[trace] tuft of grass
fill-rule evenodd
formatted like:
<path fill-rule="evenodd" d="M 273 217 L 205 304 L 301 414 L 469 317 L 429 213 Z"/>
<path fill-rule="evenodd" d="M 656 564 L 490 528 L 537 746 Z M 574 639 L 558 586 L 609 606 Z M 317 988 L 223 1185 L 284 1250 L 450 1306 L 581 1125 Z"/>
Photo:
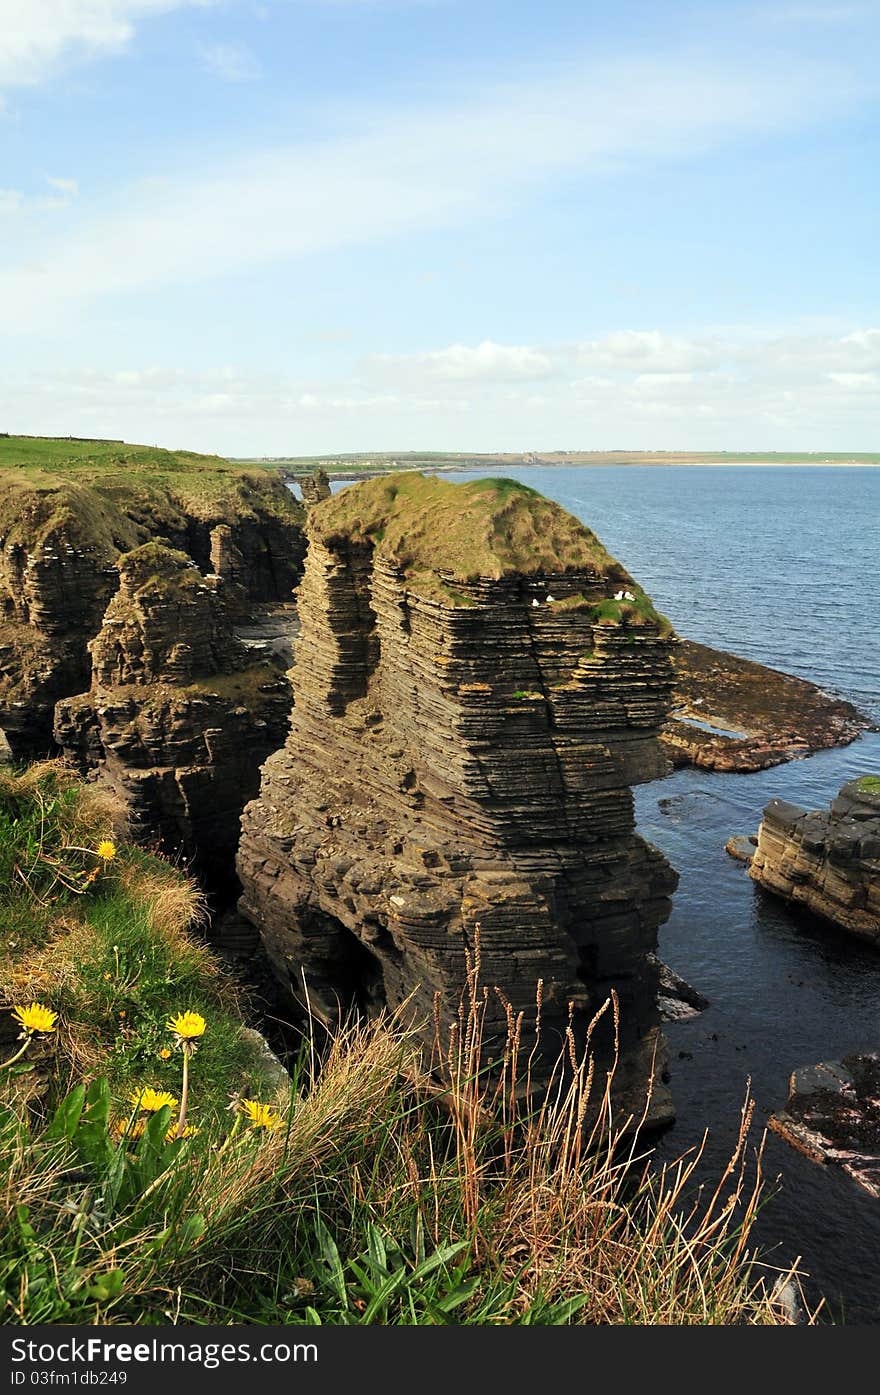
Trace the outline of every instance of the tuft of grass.
<path fill-rule="evenodd" d="M 648 626 L 655 628 L 662 635 L 672 634 L 672 623 L 657 610 L 645 592 L 634 584 L 631 589 L 632 599 L 622 599 L 606 598 L 592 607 L 592 618 L 594 624 L 602 626 L 616 626 L 624 628 L 641 628 Z"/>

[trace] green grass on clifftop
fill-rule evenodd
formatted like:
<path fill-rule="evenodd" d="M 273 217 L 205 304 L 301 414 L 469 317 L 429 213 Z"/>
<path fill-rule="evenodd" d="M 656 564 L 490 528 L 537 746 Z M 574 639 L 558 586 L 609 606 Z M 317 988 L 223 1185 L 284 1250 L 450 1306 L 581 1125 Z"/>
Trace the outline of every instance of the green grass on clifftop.
<path fill-rule="evenodd" d="M 217 457 L 118 442 L 0 436 L 0 514 L 7 539 L 31 547 L 54 537 L 60 526 L 71 543 L 89 545 L 109 554 L 130 549 L 154 533 L 186 528 L 188 517 L 212 524 L 230 523 L 259 515 L 299 521 L 304 513 L 276 471 L 255 466 L 243 467 Z"/>
<path fill-rule="evenodd" d="M 431 594 L 438 593 L 438 576 L 460 581 L 516 575 L 529 576 L 591 571 L 611 580 L 630 581 L 627 573 L 588 528 L 561 507 L 528 487 L 508 479 L 486 479 L 460 484 L 418 474 L 406 473 L 372 479 L 349 487 L 317 507 L 311 515 L 314 536 L 327 543 L 340 536 L 375 542 L 377 553 L 399 563 L 414 589 Z"/>

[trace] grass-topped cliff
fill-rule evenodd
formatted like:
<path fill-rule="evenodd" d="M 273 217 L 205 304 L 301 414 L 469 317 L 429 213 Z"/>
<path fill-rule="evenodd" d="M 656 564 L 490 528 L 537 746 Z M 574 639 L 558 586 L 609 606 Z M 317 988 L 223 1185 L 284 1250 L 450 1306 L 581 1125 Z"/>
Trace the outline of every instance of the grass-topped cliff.
<path fill-rule="evenodd" d="M 315 536 L 327 542 L 337 535 L 375 542 L 377 553 L 394 559 L 413 581 L 428 574 L 450 574 L 456 579 L 498 578 L 512 573 L 525 576 L 587 569 L 625 579 L 627 574 L 586 527 L 564 509 L 528 487 L 508 479 L 487 479 L 461 484 L 419 474 L 402 474 L 376 478 L 348 488 L 318 506 L 312 518 Z"/>
<path fill-rule="evenodd" d="M 0 436 L 0 722 L 18 754 L 42 754 L 50 748 L 54 704 L 87 688 L 90 669 L 87 645 L 99 631 L 108 602 L 118 587 L 119 557 L 157 541 L 187 554 L 202 573 L 214 572 L 233 584 L 242 606 L 248 602 L 287 601 L 300 574 L 305 547 L 304 512 L 276 471 L 236 466 L 219 458 L 112 442 Z"/>
<path fill-rule="evenodd" d="M 220 457 L 113 442 L 87 442 L 62 439 L 0 436 L 0 528 L 11 540 L 36 545 L 65 525 L 75 542 L 106 550 L 127 550 L 155 534 L 184 531 L 188 520 L 229 524 L 263 514 L 298 522 L 304 517 L 302 509 L 275 471 L 232 464 Z"/>
<path fill-rule="evenodd" d="M 373 543 L 378 557 L 386 557 L 402 568 L 410 588 L 448 603 L 466 599 L 455 592 L 454 583 L 513 576 L 550 577 L 587 571 L 612 588 L 626 590 L 626 599 L 609 599 L 594 607 L 598 624 L 654 624 L 667 631 L 669 624 L 653 607 L 649 598 L 588 527 L 560 506 L 529 487 L 507 478 L 490 478 L 461 484 L 410 472 L 376 478 L 351 486 L 315 507 L 311 515 L 311 534 L 331 547 L 340 538 Z M 579 603 L 575 596 L 558 603 L 566 608 Z"/>

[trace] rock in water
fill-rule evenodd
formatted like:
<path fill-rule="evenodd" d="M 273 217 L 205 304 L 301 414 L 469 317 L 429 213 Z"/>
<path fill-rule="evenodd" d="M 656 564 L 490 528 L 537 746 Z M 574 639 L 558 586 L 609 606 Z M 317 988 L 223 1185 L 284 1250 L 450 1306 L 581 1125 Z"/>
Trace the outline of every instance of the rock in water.
<path fill-rule="evenodd" d="M 657 1123 L 671 1118 L 670 1097 L 660 1078 L 663 1061 L 653 950 L 678 877 L 660 852 L 635 834 L 631 783 L 660 777 L 668 769 L 656 737 L 671 704 L 670 628 L 635 582 L 581 523 L 533 491 L 505 479 L 458 485 L 409 473 L 363 482 L 312 508 L 293 674 L 295 706 L 287 743 L 264 764 L 260 796 L 245 809 L 238 866 L 244 892 L 239 910 L 259 928 L 279 978 L 328 1025 L 355 1008 L 371 1013 L 406 1002 L 429 1041 L 436 1007 L 444 1033 L 457 1015 L 466 973 L 466 955 L 479 941 L 489 1040 L 499 1048 L 507 1031 L 506 1009 L 494 986 L 525 1019 L 520 1059 L 533 1049 L 536 985 L 544 985 L 537 1076 L 549 1072 L 572 1012 L 575 1035 L 582 1042 L 591 1017 L 614 989 L 620 1001 L 620 1061 L 615 1079 L 618 1110 L 641 1112 L 650 1093 L 649 1119 Z M 593 1044 L 606 1064 L 612 1057 L 611 1013 L 606 1013 Z M 613 599 L 623 584 L 633 599 Z"/>
<path fill-rule="evenodd" d="M 329 478 L 323 469 L 319 468 L 299 481 L 303 502 L 309 507 L 319 503 L 331 497 L 331 490 Z"/>
<path fill-rule="evenodd" d="M 867 775 L 845 784 L 828 811 L 808 811 L 776 798 L 766 806 L 749 872 L 762 886 L 846 930 L 874 942 L 880 942 L 880 776 Z"/>
<path fill-rule="evenodd" d="M 789 1099 L 785 1108 L 769 1118 L 770 1127 L 815 1162 L 839 1166 L 873 1196 L 880 1199 L 880 1057 L 875 1053 L 848 1056 L 840 1062 L 822 1063 L 795 1071 L 791 1076 Z"/>

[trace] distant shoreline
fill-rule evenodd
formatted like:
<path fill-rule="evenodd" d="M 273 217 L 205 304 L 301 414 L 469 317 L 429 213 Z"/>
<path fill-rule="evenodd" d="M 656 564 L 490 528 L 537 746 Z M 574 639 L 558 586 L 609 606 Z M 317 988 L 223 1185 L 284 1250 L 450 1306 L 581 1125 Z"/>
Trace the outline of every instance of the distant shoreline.
<path fill-rule="evenodd" d="M 353 479 L 408 470 L 454 473 L 477 470 L 504 470 L 523 467 L 545 469 L 590 467 L 615 468 L 714 468 L 875 468 L 880 466 L 880 454 L 829 457 L 765 456 L 682 453 L 678 454 L 588 452 L 539 456 L 528 454 L 446 455 L 439 453 L 402 453 L 396 456 L 366 455 L 311 457 L 230 457 L 231 463 L 281 469 L 288 478 L 299 478 L 321 468 L 332 478 Z"/>

